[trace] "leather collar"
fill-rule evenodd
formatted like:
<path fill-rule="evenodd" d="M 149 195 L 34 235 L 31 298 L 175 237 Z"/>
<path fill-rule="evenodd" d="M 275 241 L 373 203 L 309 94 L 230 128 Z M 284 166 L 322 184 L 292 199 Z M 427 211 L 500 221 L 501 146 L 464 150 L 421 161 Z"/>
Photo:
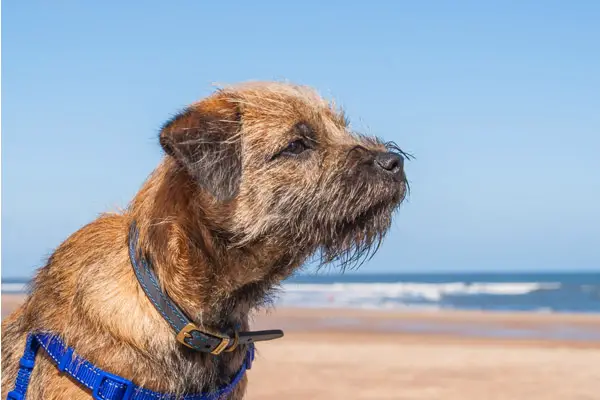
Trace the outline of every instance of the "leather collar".
<path fill-rule="evenodd" d="M 178 342 L 191 349 L 198 351 L 217 355 L 224 351 L 229 352 L 234 350 L 237 346 L 251 344 L 255 342 L 277 339 L 283 336 L 283 330 L 272 330 L 237 332 L 232 336 L 218 332 L 212 332 L 198 328 L 175 303 L 161 289 L 151 264 L 143 256 L 139 250 L 135 251 L 139 234 L 135 222 L 131 223 L 129 235 L 129 250 L 130 260 L 137 278 L 146 295 L 155 307 L 176 333 L 176 338 Z"/>

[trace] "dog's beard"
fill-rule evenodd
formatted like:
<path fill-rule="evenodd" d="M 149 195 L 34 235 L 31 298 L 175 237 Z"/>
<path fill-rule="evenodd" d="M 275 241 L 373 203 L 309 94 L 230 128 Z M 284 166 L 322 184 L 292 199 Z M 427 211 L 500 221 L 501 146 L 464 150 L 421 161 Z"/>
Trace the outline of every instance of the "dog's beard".
<path fill-rule="evenodd" d="M 339 268 L 343 271 L 347 269 L 357 269 L 376 254 L 390 227 L 393 216 L 404 195 L 399 194 L 392 199 L 388 199 L 377 202 L 371 206 L 349 217 L 326 221 L 327 229 L 321 231 L 320 244 L 316 253 L 317 269 L 327 265 Z"/>
<path fill-rule="evenodd" d="M 327 265 L 343 270 L 357 269 L 375 255 L 390 228 L 393 216 L 404 198 L 407 188 L 407 183 L 392 186 L 371 182 L 364 185 L 355 183 L 341 194 L 326 190 L 314 196 L 312 201 L 302 210 L 291 215 L 277 212 L 279 222 L 269 234 L 275 241 L 281 241 L 281 246 L 289 246 L 289 242 L 293 243 L 290 252 L 304 256 L 308 259 L 317 263 L 317 270 Z"/>

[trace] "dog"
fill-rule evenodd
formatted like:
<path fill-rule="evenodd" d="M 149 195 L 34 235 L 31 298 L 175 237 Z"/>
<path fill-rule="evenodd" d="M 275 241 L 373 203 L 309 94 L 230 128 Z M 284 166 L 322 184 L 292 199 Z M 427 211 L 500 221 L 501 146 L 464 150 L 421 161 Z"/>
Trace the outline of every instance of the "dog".
<path fill-rule="evenodd" d="M 104 214 L 78 230 L 60 244 L 34 276 L 26 302 L 2 322 L 2 398 L 17 391 L 15 384 L 20 369 L 30 374 L 26 391 L 26 399 L 90 399 L 92 390 L 71 377 L 84 360 L 99 369 L 124 379 L 122 398 L 141 399 L 140 389 L 176 396 L 220 392 L 227 399 L 243 399 L 248 381 L 243 371 L 255 343 L 238 333 L 249 328 L 249 313 L 267 304 L 280 283 L 315 255 L 322 264 L 337 263 L 343 268 L 361 263 L 377 250 L 409 188 L 403 166 L 407 155 L 392 143 L 352 131 L 344 114 L 310 87 L 280 82 L 251 82 L 221 88 L 174 116 L 160 129 L 159 143 L 166 154 L 123 212 Z M 55 361 L 46 348 L 58 345 L 46 336 L 38 337 L 38 347 L 43 348 L 26 361 L 19 362 L 32 347 L 31 335 L 37 332 L 53 335 L 73 352 Z M 211 352 L 199 351 L 188 344 L 193 333 L 218 342 Z M 175 332 L 163 310 L 177 308 L 188 328 Z M 93 394 L 97 398 L 107 398 L 106 375 L 101 375 Z"/>

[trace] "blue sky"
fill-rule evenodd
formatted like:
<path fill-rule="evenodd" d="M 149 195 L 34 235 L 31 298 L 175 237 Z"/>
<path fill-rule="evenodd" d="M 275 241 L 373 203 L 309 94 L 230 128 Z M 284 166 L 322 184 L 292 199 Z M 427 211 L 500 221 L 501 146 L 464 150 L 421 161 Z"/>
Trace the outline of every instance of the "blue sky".
<path fill-rule="evenodd" d="M 314 86 L 326 96 L 335 97 L 346 109 L 355 128 L 393 140 L 417 158 L 406 166 L 413 190 L 380 252 L 362 271 L 583 270 L 600 270 L 600 2 L 528 1 L 507 3 L 498 1 L 298 2 L 115 2 L 72 2 L 10 1 L 2 6 L 2 276 L 29 276 L 62 240 L 101 212 L 125 206 L 162 156 L 156 139 L 159 126 L 181 107 L 210 93 L 215 82 L 227 83 L 258 79 L 285 79 Z"/>

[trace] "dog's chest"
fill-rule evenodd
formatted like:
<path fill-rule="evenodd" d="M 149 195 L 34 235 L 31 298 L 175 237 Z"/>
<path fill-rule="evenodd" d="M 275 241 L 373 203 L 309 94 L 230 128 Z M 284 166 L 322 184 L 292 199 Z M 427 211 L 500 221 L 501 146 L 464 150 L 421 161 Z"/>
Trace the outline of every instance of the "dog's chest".
<path fill-rule="evenodd" d="M 149 367 L 149 375 L 155 383 L 172 393 L 189 393 L 212 392 L 221 387 L 228 384 L 244 362 L 244 352 L 241 348 L 231 353 L 223 353 L 217 356 L 209 354 L 190 352 L 164 354 L 160 361 Z"/>

